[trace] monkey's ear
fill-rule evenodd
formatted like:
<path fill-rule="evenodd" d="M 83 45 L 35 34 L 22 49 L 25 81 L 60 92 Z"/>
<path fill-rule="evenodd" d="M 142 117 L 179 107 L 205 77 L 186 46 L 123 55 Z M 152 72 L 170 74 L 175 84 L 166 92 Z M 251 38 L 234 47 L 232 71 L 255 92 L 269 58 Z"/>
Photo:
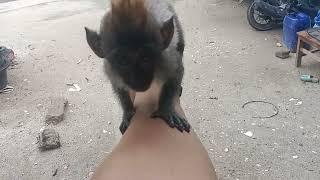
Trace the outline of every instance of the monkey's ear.
<path fill-rule="evenodd" d="M 161 32 L 163 47 L 163 49 L 166 49 L 169 45 L 170 44 L 174 34 L 174 22 L 173 15 L 170 19 L 165 22 L 164 23 L 160 31 Z"/>
<path fill-rule="evenodd" d="M 101 39 L 97 32 L 93 31 L 86 27 L 85 28 L 86 34 L 86 38 L 88 43 L 90 47 L 93 51 L 98 57 L 103 58 L 105 57 L 103 53 L 102 48 Z"/>

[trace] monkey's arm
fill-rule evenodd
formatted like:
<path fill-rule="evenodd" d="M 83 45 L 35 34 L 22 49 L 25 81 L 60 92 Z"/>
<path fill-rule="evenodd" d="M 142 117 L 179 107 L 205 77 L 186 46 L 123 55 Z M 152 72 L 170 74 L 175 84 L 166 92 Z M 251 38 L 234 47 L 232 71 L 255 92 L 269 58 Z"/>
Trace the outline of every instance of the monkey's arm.
<path fill-rule="evenodd" d="M 129 91 L 121 88 L 114 88 L 115 91 L 120 101 L 121 106 L 123 110 L 123 117 L 122 122 L 120 126 L 120 130 L 123 135 L 129 126 L 131 119 L 135 113 L 135 110 L 131 99 L 129 93 Z"/>
<path fill-rule="evenodd" d="M 158 110 L 154 113 L 152 115 L 153 118 L 160 118 L 164 119 L 169 126 L 173 128 L 177 128 L 179 131 L 184 132 L 182 131 L 190 132 L 190 124 L 181 116 L 175 111 L 174 104 L 174 98 L 177 96 L 181 95 L 181 89 L 182 91 L 181 83 L 179 80 L 172 78 L 174 79 L 169 79 L 163 86 L 161 91 Z"/>

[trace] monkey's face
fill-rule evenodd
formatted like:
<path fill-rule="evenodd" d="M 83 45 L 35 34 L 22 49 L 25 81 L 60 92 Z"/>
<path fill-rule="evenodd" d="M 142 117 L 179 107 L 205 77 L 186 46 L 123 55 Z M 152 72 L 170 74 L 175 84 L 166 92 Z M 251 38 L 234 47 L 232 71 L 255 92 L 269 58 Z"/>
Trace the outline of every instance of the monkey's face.
<path fill-rule="evenodd" d="M 110 63 L 112 68 L 115 72 L 119 74 L 123 81 L 132 89 L 139 92 L 146 91 L 150 86 L 154 78 L 154 74 L 156 65 L 160 56 L 160 52 L 156 51 L 151 45 L 149 46 L 147 45 L 143 47 L 132 47 L 134 48 L 123 47 L 113 51 L 107 59 L 108 59 Z"/>

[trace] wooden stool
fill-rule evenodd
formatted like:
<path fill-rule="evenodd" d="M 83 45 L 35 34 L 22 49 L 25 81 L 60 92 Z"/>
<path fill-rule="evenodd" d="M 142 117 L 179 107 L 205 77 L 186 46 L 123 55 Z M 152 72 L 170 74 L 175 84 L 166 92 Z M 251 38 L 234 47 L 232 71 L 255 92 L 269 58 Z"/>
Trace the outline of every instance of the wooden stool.
<path fill-rule="evenodd" d="M 300 67 L 301 66 L 302 58 L 305 55 L 309 55 L 316 60 L 320 62 L 320 57 L 314 54 L 316 52 L 320 50 L 320 41 L 310 36 L 307 32 L 308 31 L 302 31 L 297 33 L 298 35 L 298 40 L 297 49 L 296 60 L 295 65 L 296 63 L 296 67 Z M 313 50 L 310 51 L 304 48 L 305 43 L 306 44 L 310 45 L 315 48 L 317 49 Z"/>

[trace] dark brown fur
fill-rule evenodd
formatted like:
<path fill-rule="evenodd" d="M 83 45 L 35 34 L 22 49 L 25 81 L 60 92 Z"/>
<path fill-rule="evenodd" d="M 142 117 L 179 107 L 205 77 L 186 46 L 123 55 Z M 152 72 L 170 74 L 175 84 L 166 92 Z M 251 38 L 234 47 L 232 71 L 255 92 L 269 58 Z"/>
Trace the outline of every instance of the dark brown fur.
<path fill-rule="evenodd" d="M 182 79 L 184 70 L 182 62 L 184 47 L 184 41 L 183 34 L 180 23 L 174 11 L 172 6 L 163 0 L 111 0 L 111 11 L 106 14 L 102 21 L 99 34 L 86 28 L 87 39 L 88 43 L 94 52 L 100 57 L 105 59 L 105 71 L 111 81 L 112 85 L 120 100 L 124 113 L 123 120 L 120 129 L 123 134 L 128 127 L 131 118 L 134 114 L 134 108 L 129 96 L 128 90 L 141 91 L 146 91 L 154 81 L 159 81 L 163 83 L 162 91 L 160 95 L 159 110 L 154 113 L 152 117 L 159 117 L 163 119 L 172 127 L 176 127 L 181 131 L 185 131 L 189 132 L 190 126 L 187 121 L 178 115 L 173 108 L 173 98 L 180 93 Z"/>

